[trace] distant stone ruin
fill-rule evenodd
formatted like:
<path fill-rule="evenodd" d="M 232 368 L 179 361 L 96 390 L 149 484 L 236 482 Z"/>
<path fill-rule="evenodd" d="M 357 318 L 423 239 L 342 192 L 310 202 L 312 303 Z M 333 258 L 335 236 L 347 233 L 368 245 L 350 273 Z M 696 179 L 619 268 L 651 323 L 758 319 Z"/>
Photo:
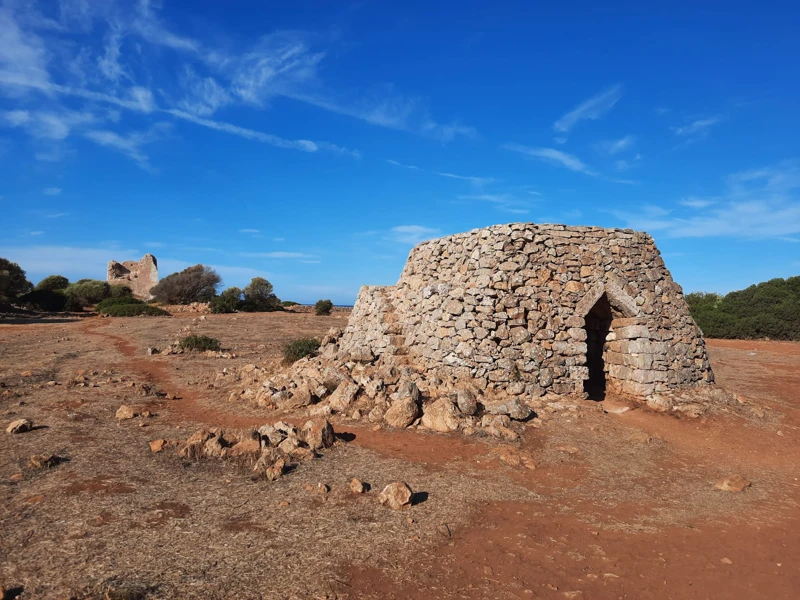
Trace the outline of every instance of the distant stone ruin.
<path fill-rule="evenodd" d="M 108 284 L 120 284 L 128 286 L 132 289 L 134 297 L 144 300 L 148 300 L 152 298 L 150 291 L 159 281 L 156 257 L 151 254 L 147 254 L 139 261 L 128 261 L 121 263 L 112 260 L 108 263 L 107 280 Z"/>
<path fill-rule="evenodd" d="M 405 427 L 419 417 L 422 426 L 442 431 L 480 426 L 504 433 L 512 420 L 526 420 L 530 413 L 567 396 L 600 399 L 608 393 L 644 401 L 657 410 L 694 410 L 711 389 L 714 379 L 701 332 L 691 317 L 680 286 L 673 281 L 650 235 L 629 230 L 519 223 L 489 227 L 422 243 L 413 249 L 396 286 L 362 287 L 345 331 L 328 334 L 316 358 L 299 360 L 288 375 L 267 379 L 256 395 L 257 403 L 286 409 L 313 404 L 312 411 L 321 414 L 331 411 Z"/>

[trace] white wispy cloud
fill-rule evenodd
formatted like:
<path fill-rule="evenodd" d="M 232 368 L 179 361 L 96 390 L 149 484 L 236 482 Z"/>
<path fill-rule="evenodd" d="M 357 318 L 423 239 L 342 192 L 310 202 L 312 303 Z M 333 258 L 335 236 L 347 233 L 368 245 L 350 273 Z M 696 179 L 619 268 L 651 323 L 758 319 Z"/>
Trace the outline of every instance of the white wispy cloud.
<path fill-rule="evenodd" d="M 530 212 L 527 204 L 511 194 L 506 193 L 492 194 L 488 194 L 465 195 L 458 196 L 459 199 L 466 200 L 471 200 L 489 203 L 497 209 L 503 212 L 514 214 L 526 214 Z"/>
<path fill-rule="evenodd" d="M 678 136 L 690 137 L 691 136 L 703 136 L 708 134 L 710 128 L 723 120 L 722 116 L 715 116 L 696 120 L 686 125 L 676 127 L 672 127 L 672 131 Z"/>
<path fill-rule="evenodd" d="M 660 214 L 648 213 L 641 210 L 614 211 L 615 216 L 632 228 L 659 232 L 668 237 L 709 237 L 768 238 L 792 237 L 800 232 L 800 164 L 792 161 L 769 167 L 732 174 L 725 179 L 725 193 L 711 204 L 705 204 L 705 200 L 686 205 L 697 211 L 688 218 L 671 215 L 667 208 Z"/>
<path fill-rule="evenodd" d="M 52 196 L 57 196 L 61 194 L 62 190 L 61 188 L 57 187 L 48 187 L 43 190 L 43 194 L 45 195 Z"/>
<path fill-rule="evenodd" d="M 45 215 L 46 218 L 53 219 L 62 218 L 69 215 L 69 213 L 61 212 L 60 213 L 56 213 L 48 214 Z"/>
<path fill-rule="evenodd" d="M 679 204 L 688 207 L 696 209 L 701 209 L 706 208 L 716 203 L 718 201 L 715 199 L 710 199 L 693 197 L 689 197 L 680 201 L 679 200 Z"/>
<path fill-rule="evenodd" d="M 40 230 L 36 231 L 30 231 L 29 234 L 31 236 L 39 236 L 43 234 L 45 232 L 43 231 Z"/>
<path fill-rule="evenodd" d="M 251 252 L 240 253 L 240 256 L 254 258 L 286 259 L 312 259 L 316 258 L 315 256 L 310 254 L 299 252 L 273 251 L 271 252 L 265 252 L 249 253 Z"/>
<path fill-rule="evenodd" d="M 147 170 L 152 169 L 148 157 L 142 150 L 143 146 L 160 138 L 169 125 L 165 123 L 160 123 L 145 132 L 134 132 L 126 134 L 121 134 L 108 130 L 89 130 L 84 133 L 85 137 L 98 145 L 116 150 L 134 160 L 143 168 Z"/>
<path fill-rule="evenodd" d="M 402 225 L 391 228 L 388 233 L 386 239 L 404 244 L 415 245 L 427 240 L 441 236 L 441 230 L 437 228 L 433 228 L 420 225 Z"/>
<path fill-rule="evenodd" d="M 242 229 L 238 229 L 239 233 L 250 234 L 256 234 L 261 233 L 259 229 L 248 228 L 244 228 Z"/>
<path fill-rule="evenodd" d="M 626 159 L 622 159 L 615 161 L 615 167 L 617 171 L 625 171 L 630 169 L 639 164 L 642 159 L 642 154 L 636 153 L 633 157 Z"/>
<path fill-rule="evenodd" d="M 555 122 L 553 127 L 556 132 L 563 133 L 569 132 L 576 124 L 582 120 L 597 120 L 607 114 L 620 99 L 622 95 L 622 86 L 617 84 L 602 91 L 582 103 Z"/>
<path fill-rule="evenodd" d="M 455 174 L 448 172 L 442 172 L 425 169 L 412 165 L 406 165 L 394 160 L 386 160 L 387 163 L 401 168 L 423 172 L 433 174 L 442 177 L 452 179 L 467 181 L 476 186 L 480 186 L 488 184 L 494 181 L 494 178 L 486 177 L 468 176 Z"/>
<path fill-rule="evenodd" d="M 166 244 L 162 242 L 152 241 L 150 242 L 145 242 L 144 245 L 145 247 L 157 249 L 158 248 L 162 248 L 166 246 Z"/>
<path fill-rule="evenodd" d="M 556 149 L 540 147 L 529 147 L 518 144 L 504 144 L 503 148 L 509 150 L 523 154 L 523 155 L 561 166 L 573 171 L 582 173 L 593 176 L 597 176 L 599 174 L 582 162 L 578 157 Z"/>
<path fill-rule="evenodd" d="M 612 156 L 631 148 L 635 142 L 635 137 L 632 135 L 627 135 L 619 139 L 613 140 L 605 140 L 597 143 L 595 147 L 602 154 Z"/>

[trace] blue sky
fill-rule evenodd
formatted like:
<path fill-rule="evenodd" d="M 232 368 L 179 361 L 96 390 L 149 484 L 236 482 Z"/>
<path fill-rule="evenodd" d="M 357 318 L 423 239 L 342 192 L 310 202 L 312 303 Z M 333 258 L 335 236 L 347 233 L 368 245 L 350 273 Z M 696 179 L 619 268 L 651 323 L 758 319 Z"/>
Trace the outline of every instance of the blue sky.
<path fill-rule="evenodd" d="M 631 3 L 568 2 L 546 7 L 534 2 L 290 2 L 0 0 L 0 255 L 19 262 L 34 282 L 48 274 L 104 278 L 106 261 L 137 259 L 147 252 L 157 255 L 162 276 L 197 262 L 214 265 L 227 285 L 244 285 L 256 274 L 269 278 L 281 298 L 309 302 L 324 297 L 351 304 L 361 284 L 394 284 L 412 245 L 426 239 L 500 223 L 523 221 L 626 227 L 649 231 L 655 238 L 676 280 L 687 290 L 727 291 L 800 271 L 800 13 L 792 2 L 669 3 L 661 8 Z"/>

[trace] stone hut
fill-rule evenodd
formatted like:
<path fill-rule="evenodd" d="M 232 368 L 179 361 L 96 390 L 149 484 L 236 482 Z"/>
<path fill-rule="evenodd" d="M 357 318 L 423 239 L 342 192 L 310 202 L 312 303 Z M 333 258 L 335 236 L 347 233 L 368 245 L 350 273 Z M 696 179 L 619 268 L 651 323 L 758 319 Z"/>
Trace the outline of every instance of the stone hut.
<path fill-rule="evenodd" d="M 107 283 L 125 285 L 131 288 L 134 297 L 144 300 L 148 300 L 152 298 L 150 291 L 159 281 L 156 257 L 151 254 L 147 254 L 139 261 L 128 261 L 120 263 L 112 260 L 108 263 L 107 278 Z"/>
<path fill-rule="evenodd" d="M 587 396 L 600 399 L 607 392 L 645 398 L 649 396 L 712 383 L 714 379 L 701 332 L 691 316 L 680 287 L 672 279 L 650 234 L 630 230 L 519 223 L 489 227 L 422 243 L 413 249 L 396 286 L 361 288 L 348 325 L 338 342 L 337 359 L 361 359 L 366 354 L 378 362 L 403 362 L 441 381 L 446 388 L 468 383 L 484 393 L 534 397 L 550 394 Z"/>

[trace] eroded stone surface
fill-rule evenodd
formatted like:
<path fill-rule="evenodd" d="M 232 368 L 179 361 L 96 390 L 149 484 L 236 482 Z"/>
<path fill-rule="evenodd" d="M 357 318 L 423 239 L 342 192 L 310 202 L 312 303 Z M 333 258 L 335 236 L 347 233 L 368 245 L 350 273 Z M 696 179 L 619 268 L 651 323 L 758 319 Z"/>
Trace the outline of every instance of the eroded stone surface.
<path fill-rule="evenodd" d="M 144 300 L 148 300 L 152 298 L 150 291 L 158 282 L 158 270 L 156 257 L 147 253 L 140 261 L 128 261 L 120 263 L 111 259 L 108 265 L 107 276 L 107 283 L 125 285 L 131 288 L 134 297 Z"/>

